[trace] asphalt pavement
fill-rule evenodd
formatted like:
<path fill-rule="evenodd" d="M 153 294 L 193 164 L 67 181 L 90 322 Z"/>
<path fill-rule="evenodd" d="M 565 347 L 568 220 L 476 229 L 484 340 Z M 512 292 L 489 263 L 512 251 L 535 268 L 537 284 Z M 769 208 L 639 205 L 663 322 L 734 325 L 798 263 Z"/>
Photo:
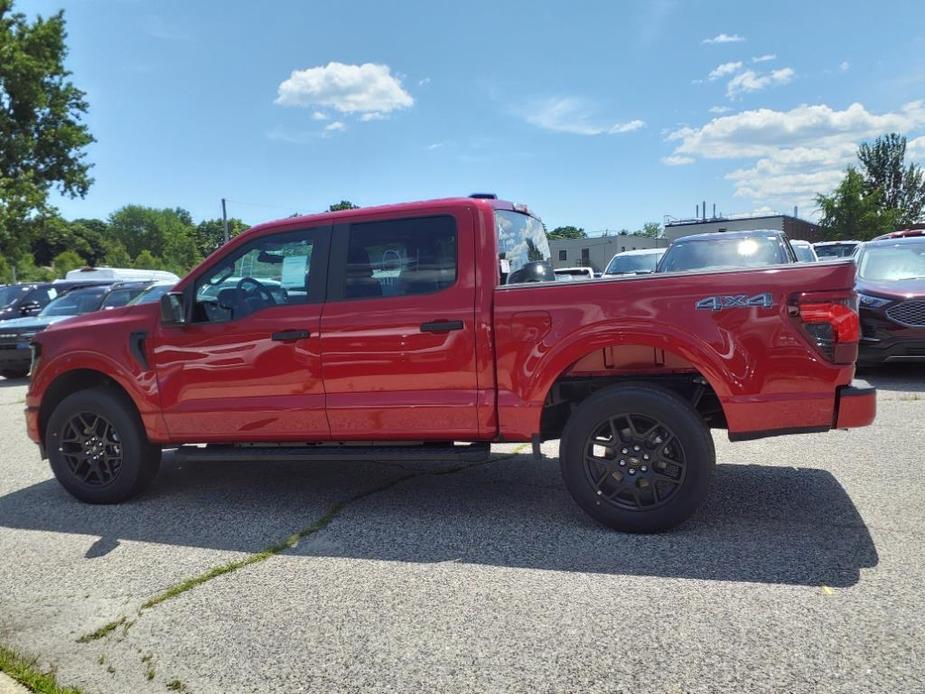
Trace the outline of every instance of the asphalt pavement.
<path fill-rule="evenodd" d="M 90 692 L 560 692 L 925 692 L 925 425 L 925 369 L 910 367 L 865 373 L 880 388 L 878 421 L 870 428 L 732 444 L 716 432 L 718 468 L 709 499 L 690 522 L 658 537 L 625 535 L 598 527 L 576 507 L 561 484 L 555 443 L 545 444 L 542 462 L 517 445 L 495 446 L 491 462 L 474 466 L 376 463 L 178 463 L 168 454 L 152 491 L 132 502 L 112 507 L 85 506 L 64 493 L 24 433 L 24 382 L 0 380 L 0 644 L 34 658 L 64 684 Z"/>

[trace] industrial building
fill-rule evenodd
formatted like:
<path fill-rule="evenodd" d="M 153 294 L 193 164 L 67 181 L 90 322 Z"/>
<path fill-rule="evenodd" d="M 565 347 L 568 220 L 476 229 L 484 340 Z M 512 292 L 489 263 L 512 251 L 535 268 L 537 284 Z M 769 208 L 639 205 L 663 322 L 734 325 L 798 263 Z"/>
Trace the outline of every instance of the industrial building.
<path fill-rule="evenodd" d="M 791 239 L 801 239 L 814 243 L 825 240 L 822 231 L 818 225 L 793 215 L 775 214 L 769 215 L 738 217 L 729 218 L 718 216 L 666 221 L 664 227 L 664 237 L 669 242 L 683 236 L 705 233 L 762 229 L 770 229 L 782 231 Z"/>
<path fill-rule="evenodd" d="M 550 239 L 549 242 L 554 268 L 575 267 L 590 267 L 596 272 L 602 272 L 616 253 L 625 251 L 666 246 L 666 240 L 633 234 L 618 234 L 577 239 Z"/>

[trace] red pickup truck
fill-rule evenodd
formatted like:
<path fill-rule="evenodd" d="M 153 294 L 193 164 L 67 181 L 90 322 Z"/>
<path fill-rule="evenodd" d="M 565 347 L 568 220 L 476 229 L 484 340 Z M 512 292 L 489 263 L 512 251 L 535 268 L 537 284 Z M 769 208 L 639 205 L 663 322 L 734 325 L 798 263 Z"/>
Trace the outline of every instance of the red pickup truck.
<path fill-rule="evenodd" d="M 526 208 L 483 195 L 289 218 L 253 228 L 213 253 L 156 304 L 131 306 L 59 322 L 35 338 L 26 427 L 63 486 L 76 497 L 90 503 L 118 503 L 142 491 L 157 473 L 162 448 L 179 448 L 177 456 L 220 459 L 337 458 L 475 460 L 486 457 L 491 443 L 532 442 L 559 439 L 562 475 L 573 498 L 593 518 L 616 529 L 647 532 L 670 528 L 689 516 L 705 496 L 716 461 L 710 428 L 726 429 L 731 440 L 869 425 L 875 417 L 875 389 L 853 378 L 860 334 L 851 262 L 786 265 L 760 269 L 656 274 L 564 283 L 554 281 L 544 227 Z"/>

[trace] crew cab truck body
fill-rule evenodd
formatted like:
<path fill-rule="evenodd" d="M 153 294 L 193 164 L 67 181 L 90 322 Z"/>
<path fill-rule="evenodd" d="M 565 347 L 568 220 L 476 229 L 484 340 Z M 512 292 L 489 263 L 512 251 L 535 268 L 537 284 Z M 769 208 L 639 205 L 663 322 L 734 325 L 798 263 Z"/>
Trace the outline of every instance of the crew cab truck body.
<path fill-rule="evenodd" d="M 141 491 L 155 476 L 162 448 L 180 446 L 181 455 L 275 459 L 289 455 L 309 458 L 480 455 L 491 442 L 534 442 L 560 438 L 560 462 L 567 486 L 578 503 L 599 522 L 627 531 L 657 531 L 683 522 L 703 498 L 716 460 L 709 428 L 726 428 L 732 440 L 869 425 L 875 414 L 875 389 L 853 379 L 858 339 L 852 263 L 797 264 L 741 271 L 673 273 L 564 283 L 554 281 L 543 225 L 524 210 L 495 199 L 457 198 L 292 218 L 256 227 L 214 252 L 157 304 L 132 306 L 65 321 L 38 335 L 26 412 L 29 436 L 42 448 L 59 480 L 75 497 L 98 504 L 122 501 Z"/>

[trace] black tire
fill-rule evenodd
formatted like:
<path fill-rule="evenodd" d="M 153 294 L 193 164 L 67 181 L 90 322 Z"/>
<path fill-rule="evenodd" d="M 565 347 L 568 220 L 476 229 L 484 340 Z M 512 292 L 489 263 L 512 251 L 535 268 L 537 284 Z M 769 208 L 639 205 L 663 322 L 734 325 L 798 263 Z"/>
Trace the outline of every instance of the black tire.
<path fill-rule="evenodd" d="M 595 520 L 613 529 L 629 532 L 652 533 L 671 529 L 686 520 L 705 498 L 715 466 L 715 449 L 709 429 L 693 406 L 672 392 L 645 384 L 627 384 L 606 388 L 587 398 L 568 419 L 560 444 L 560 466 L 566 486 L 578 505 Z"/>
<path fill-rule="evenodd" d="M 0 370 L 0 374 L 5 378 L 10 379 L 18 379 L 25 378 L 29 373 L 29 367 L 24 368 Z"/>
<path fill-rule="evenodd" d="M 51 467 L 56 477 L 65 489 L 79 500 L 94 504 L 114 504 L 127 500 L 143 491 L 154 480 L 159 468 L 161 449 L 148 442 L 142 423 L 133 403 L 125 395 L 108 388 L 95 388 L 74 393 L 63 400 L 51 414 L 46 428 L 45 441 Z"/>

